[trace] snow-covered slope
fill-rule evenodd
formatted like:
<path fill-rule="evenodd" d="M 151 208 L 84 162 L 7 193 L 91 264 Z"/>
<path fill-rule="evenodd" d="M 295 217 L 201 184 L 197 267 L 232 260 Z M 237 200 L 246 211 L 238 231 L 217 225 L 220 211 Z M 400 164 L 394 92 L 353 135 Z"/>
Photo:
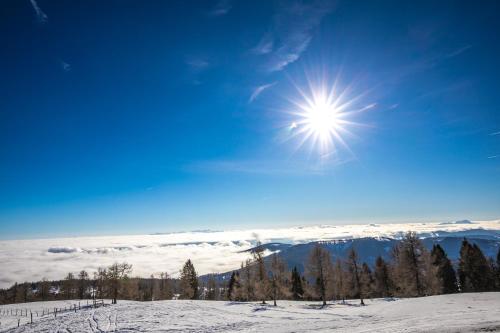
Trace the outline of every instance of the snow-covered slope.
<path fill-rule="evenodd" d="M 367 306 L 360 307 L 356 300 L 344 305 L 336 303 L 322 309 L 314 302 L 279 301 L 278 307 L 264 306 L 254 303 L 238 303 L 207 301 L 165 301 L 140 303 L 136 302 L 121 302 L 117 305 L 103 308 L 64 313 L 56 318 L 48 317 L 37 319 L 33 325 L 26 324 L 21 327 L 7 328 L 8 322 L 1 316 L 3 332 L 188 332 L 365 332 L 467 332 L 500 331 L 500 293 L 477 293 L 473 294 L 461 294 L 397 300 L 392 301 L 380 299 L 367 302 Z M 45 303 L 28 304 L 33 309 L 49 306 Z M 10 322 L 10 326 L 17 325 L 17 319 Z M 26 305 L 15 305 L 22 308 Z"/>

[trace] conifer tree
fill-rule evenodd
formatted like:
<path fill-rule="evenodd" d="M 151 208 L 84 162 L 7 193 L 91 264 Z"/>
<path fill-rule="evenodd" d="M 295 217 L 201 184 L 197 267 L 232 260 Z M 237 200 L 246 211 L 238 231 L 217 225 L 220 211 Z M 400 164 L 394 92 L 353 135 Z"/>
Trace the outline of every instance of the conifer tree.
<path fill-rule="evenodd" d="M 458 272 L 461 291 L 466 292 L 478 292 L 487 291 L 492 289 L 492 275 L 491 267 L 483 253 L 476 244 L 471 245 L 466 239 L 464 239 L 460 250 L 460 256 Z"/>
<path fill-rule="evenodd" d="M 236 278 L 236 272 L 233 271 L 231 274 L 230 279 L 228 284 L 227 295 L 228 300 L 233 300 Z"/>
<path fill-rule="evenodd" d="M 184 265 L 181 271 L 180 277 L 181 291 L 181 298 L 186 299 L 191 299 L 193 300 L 198 299 L 198 277 L 195 269 L 190 259 L 188 259 Z"/>
<path fill-rule="evenodd" d="M 442 294 L 456 293 L 458 290 L 457 281 L 455 271 L 452 265 L 445 252 L 439 244 L 433 246 L 431 253 L 431 264 L 435 269 L 433 273 L 435 278 L 438 283 L 438 288 L 437 293 L 439 294 L 444 293 Z"/>
<path fill-rule="evenodd" d="M 241 283 L 241 277 L 239 272 L 236 272 L 235 274 L 233 287 L 232 296 L 233 300 L 239 301 L 244 300 L 244 289 Z"/>
<path fill-rule="evenodd" d="M 291 290 L 292 298 L 295 300 L 300 300 L 304 297 L 304 292 L 302 284 L 302 280 L 296 266 L 294 266 L 294 267 L 291 274 L 291 285 L 292 283 Z"/>
<path fill-rule="evenodd" d="M 378 297 L 386 297 L 390 296 L 390 281 L 389 268 L 387 264 L 381 256 L 378 256 L 375 263 L 374 278 L 374 285 L 375 295 Z"/>

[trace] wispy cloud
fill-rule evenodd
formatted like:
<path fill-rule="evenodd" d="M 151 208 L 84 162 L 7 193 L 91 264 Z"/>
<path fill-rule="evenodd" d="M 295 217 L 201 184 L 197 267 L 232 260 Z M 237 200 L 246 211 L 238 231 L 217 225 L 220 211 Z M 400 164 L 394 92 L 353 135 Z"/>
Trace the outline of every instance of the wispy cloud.
<path fill-rule="evenodd" d="M 273 22 L 269 30 L 262 38 L 253 50 L 255 53 L 266 56 L 266 60 L 265 69 L 270 72 L 283 70 L 288 65 L 299 59 L 301 55 L 307 48 L 313 36 L 313 32 L 320 24 L 324 16 L 331 12 L 334 6 L 331 1 L 324 1 L 318 0 L 305 3 L 297 1 L 291 3 L 287 2 L 281 5 L 277 13 L 274 17 Z"/>
<path fill-rule="evenodd" d="M 232 9 L 232 5 L 230 0 L 219 0 L 214 7 L 209 13 L 210 16 L 220 16 L 225 15 Z"/>
<path fill-rule="evenodd" d="M 491 133 L 488 135 L 493 136 L 500 135 L 500 131 L 495 132 Z"/>
<path fill-rule="evenodd" d="M 61 67 L 63 70 L 63 71 L 67 72 L 71 71 L 71 65 L 69 63 L 62 61 L 61 62 Z"/>
<path fill-rule="evenodd" d="M 209 67 L 210 63 L 207 61 L 201 58 L 193 57 L 188 57 L 185 62 L 191 69 L 198 71 L 203 70 Z"/>
<path fill-rule="evenodd" d="M 256 87 L 252 93 L 250 97 L 248 102 L 250 103 L 254 101 L 263 91 L 272 87 L 277 83 L 275 82 L 267 84 L 266 84 Z"/>
<path fill-rule="evenodd" d="M 188 81 L 189 81 L 194 85 L 200 85 L 204 82 L 201 78 L 202 74 L 211 67 L 211 63 L 203 57 L 197 56 L 190 56 L 185 59 L 185 63 L 188 67 L 188 72 L 186 73 Z"/>
<path fill-rule="evenodd" d="M 268 54 L 272 52 L 273 50 L 274 44 L 273 35 L 270 33 L 266 33 L 262 39 L 259 42 L 256 47 L 252 50 L 255 54 L 262 55 Z"/>
<path fill-rule="evenodd" d="M 48 18 L 46 14 L 40 8 L 35 0 L 30 0 L 30 2 L 35 12 L 37 19 L 40 23 L 44 23 L 47 22 Z"/>
<path fill-rule="evenodd" d="M 213 173 L 221 173 L 248 174 L 268 176 L 307 175 L 324 175 L 331 171 L 334 167 L 353 161 L 351 157 L 343 159 L 337 156 L 322 156 L 321 160 L 315 162 L 309 161 L 305 161 L 262 160 L 217 160 L 199 161 L 186 166 L 186 170 L 190 172 Z"/>
<path fill-rule="evenodd" d="M 457 56 L 463 53 L 468 50 L 473 46 L 471 45 L 466 45 L 464 46 L 459 48 L 445 55 L 444 58 L 452 58 Z"/>
<path fill-rule="evenodd" d="M 486 157 L 489 159 L 493 159 L 498 158 L 498 155 L 494 155 Z"/>

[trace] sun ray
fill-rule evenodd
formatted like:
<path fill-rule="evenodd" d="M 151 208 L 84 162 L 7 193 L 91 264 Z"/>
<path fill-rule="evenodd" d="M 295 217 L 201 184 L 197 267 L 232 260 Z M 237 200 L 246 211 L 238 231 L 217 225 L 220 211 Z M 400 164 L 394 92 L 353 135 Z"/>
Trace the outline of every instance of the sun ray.
<path fill-rule="evenodd" d="M 352 83 L 341 90 L 338 75 L 329 87 L 326 78 L 321 78 L 318 85 L 313 84 L 313 80 L 306 74 L 307 87 L 301 87 L 292 80 L 292 84 L 298 93 L 298 97 L 288 99 L 293 108 L 287 112 L 294 117 L 289 126 L 290 132 L 289 139 L 300 137 L 296 150 L 302 149 L 306 142 L 310 142 L 312 150 L 318 150 L 321 157 L 335 155 L 340 147 L 352 154 L 353 153 L 346 141 L 346 137 L 357 137 L 346 128 L 351 126 L 362 127 L 367 125 L 350 120 L 355 115 L 374 108 L 376 103 L 360 105 L 361 100 L 368 92 L 362 92 L 350 98 L 353 87 Z"/>

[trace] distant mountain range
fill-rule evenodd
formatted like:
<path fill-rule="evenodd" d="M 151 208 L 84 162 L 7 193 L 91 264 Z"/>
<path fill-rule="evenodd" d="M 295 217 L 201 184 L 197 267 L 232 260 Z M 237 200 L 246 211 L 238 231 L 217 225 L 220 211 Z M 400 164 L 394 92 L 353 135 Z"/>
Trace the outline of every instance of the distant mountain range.
<path fill-rule="evenodd" d="M 377 238 L 371 237 L 364 237 L 366 238 L 312 242 L 301 244 L 269 243 L 261 245 L 262 248 L 276 253 L 283 259 L 291 270 L 295 265 L 302 274 L 305 268 L 304 263 L 308 260 L 311 250 L 319 243 L 330 252 L 332 259 L 340 258 L 345 259 L 349 250 L 354 247 L 359 255 L 360 262 L 365 262 L 371 266 L 373 266 L 377 257 L 381 256 L 385 259 L 390 260 L 392 248 L 398 243 L 398 239 L 382 237 Z M 461 244 L 465 237 L 470 242 L 478 245 L 486 256 L 496 258 L 500 245 L 500 231 L 496 230 L 474 229 L 456 232 L 440 232 L 425 234 L 420 234 L 423 244 L 430 250 L 434 244 L 440 244 L 447 254 L 450 259 L 454 262 L 458 261 Z M 216 275 L 217 279 L 224 280 L 228 278 L 231 272 L 221 273 Z M 252 253 L 256 248 L 246 249 L 246 252 Z"/>

